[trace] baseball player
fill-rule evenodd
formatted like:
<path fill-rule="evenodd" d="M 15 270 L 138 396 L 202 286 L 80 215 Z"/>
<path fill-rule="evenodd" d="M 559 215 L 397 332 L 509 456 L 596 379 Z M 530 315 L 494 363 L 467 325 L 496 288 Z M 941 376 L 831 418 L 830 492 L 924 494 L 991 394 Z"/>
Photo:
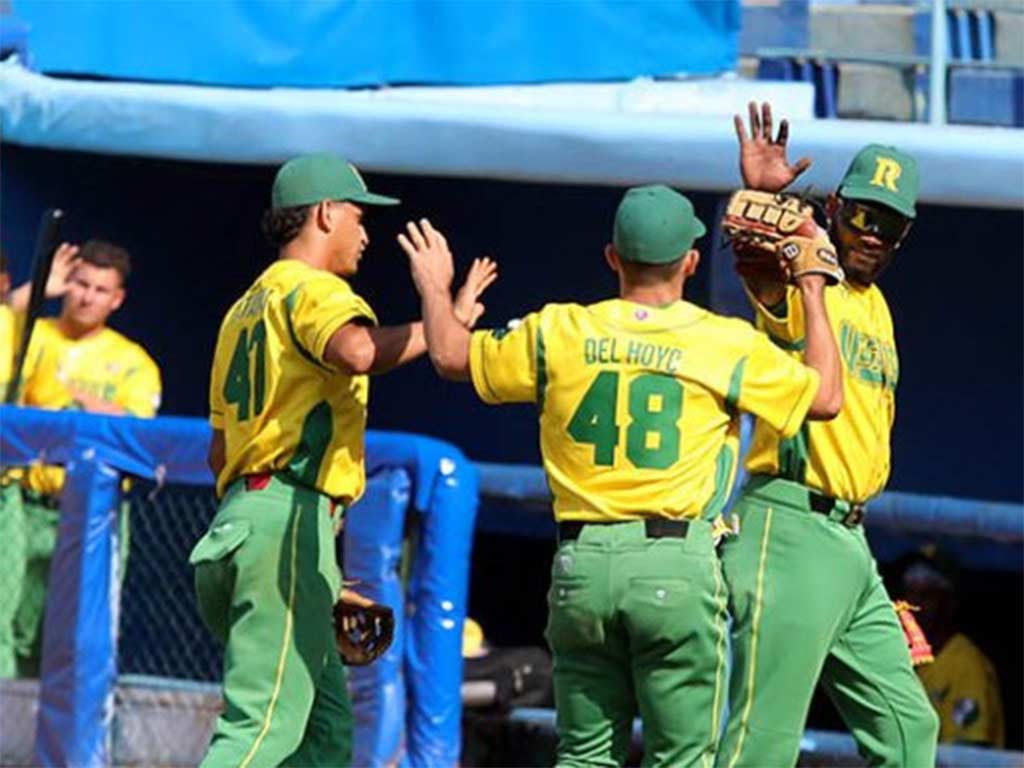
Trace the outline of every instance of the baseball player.
<path fill-rule="evenodd" d="M 620 296 L 591 305 L 552 304 L 526 316 L 513 330 L 469 333 L 455 318 L 448 294 L 453 262 L 444 238 L 425 220 L 401 237 L 422 301 L 430 355 L 440 375 L 451 380 L 469 380 L 486 403 L 533 402 L 539 411 L 541 455 L 553 495 L 559 542 L 552 569 L 546 637 L 553 653 L 559 765 L 622 765 L 627 758 L 634 715 L 644 720 L 645 765 L 684 766 L 711 763 L 716 746 L 724 688 L 726 594 L 717 558 L 711 520 L 719 514 L 734 477 L 739 412 L 752 411 L 789 437 L 806 418 L 831 418 L 842 403 L 838 353 L 824 312 L 822 276 L 797 278 L 808 322 L 808 367 L 785 355 L 744 321 L 722 318 L 682 300 L 684 285 L 700 261 L 693 242 L 706 231 L 687 199 L 664 185 L 629 189 L 619 205 L 605 259 L 619 279 Z"/>
<path fill-rule="evenodd" d="M 335 536 L 347 509 L 364 491 L 364 438 L 370 374 L 385 372 L 419 357 L 426 349 L 421 322 L 381 328 L 372 309 L 345 280 L 355 274 L 369 240 L 362 218 L 367 207 L 398 204 L 399 200 L 371 193 L 355 167 L 339 157 L 319 153 L 285 162 L 276 175 L 262 229 L 279 256 L 229 309 L 219 331 L 210 383 L 211 465 L 221 503 L 210 528 L 192 552 L 199 609 L 208 627 L 226 646 L 224 666 L 224 711 L 218 720 L 203 766 L 344 766 L 350 764 L 352 719 L 344 671 L 336 646 L 331 614 L 343 583 L 335 557 Z M 477 260 L 458 299 L 462 320 L 472 326 L 483 308 L 475 300 L 494 278 L 493 262 Z"/>
<path fill-rule="evenodd" d="M 130 255 L 122 247 L 100 240 L 89 240 L 79 249 L 63 244 L 53 263 L 59 275 L 68 263 L 74 264 L 66 283 L 61 315 L 37 321 L 26 355 L 19 402 L 28 406 L 56 410 L 82 410 L 100 413 L 154 417 L 159 405 L 161 389 L 159 369 L 143 348 L 107 326 L 109 317 L 122 305 L 131 268 Z M 23 535 L 6 542 L 5 558 L 11 564 L 3 606 L 17 594 L 16 616 L 9 620 L 15 648 L 18 677 L 38 676 L 49 567 L 56 541 L 60 502 L 65 474 L 63 467 L 35 465 L 23 471 L 12 471 L 7 478 L 20 477 L 20 493 L 4 493 L 2 514 L 23 515 Z M 123 567 L 127 554 L 128 520 L 126 507 L 121 514 L 121 559 Z M 47 293 L 58 281 L 51 273 Z"/>
<path fill-rule="evenodd" d="M 741 533 L 722 544 L 723 570 L 731 592 L 733 667 L 730 684 L 729 721 L 717 759 L 720 766 L 783 766 L 795 764 L 812 693 L 819 677 L 871 766 L 934 766 L 937 720 L 912 667 L 906 639 L 867 545 L 862 526 L 866 502 L 882 491 L 890 471 L 890 444 L 899 369 L 891 316 L 876 279 L 890 263 L 912 225 L 919 182 L 914 158 L 892 147 L 869 145 L 857 153 L 827 207 L 830 232 L 847 280 L 824 291 L 829 318 L 841 349 L 845 405 L 836 420 L 803 424 L 792 434 L 780 434 L 771 423 L 758 419 L 745 465 L 751 476 L 735 506 Z M 750 104 L 750 137 L 740 116 L 735 117 L 744 186 L 776 193 L 790 184 L 811 163 L 807 158 L 792 166 L 785 159 L 788 128 L 784 120 L 774 139 L 770 106 Z M 809 325 L 796 290 L 778 281 L 746 279 L 745 285 L 759 324 L 780 348 L 797 358 L 806 355 Z"/>

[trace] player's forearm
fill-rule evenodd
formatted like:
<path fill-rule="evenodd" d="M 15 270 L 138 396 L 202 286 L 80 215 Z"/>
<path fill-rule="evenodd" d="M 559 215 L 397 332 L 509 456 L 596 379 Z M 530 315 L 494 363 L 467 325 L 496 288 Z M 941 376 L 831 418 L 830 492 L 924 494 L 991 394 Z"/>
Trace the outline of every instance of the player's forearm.
<path fill-rule="evenodd" d="M 781 303 L 786 297 L 786 284 L 781 282 L 758 280 L 747 278 L 743 278 L 750 292 L 761 305 L 768 309 L 775 307 Z"/>
<path fill-rule="evenodd" d="M 428 351 L 422 322 L 412 323 L 371 329 L 370 334 L 374 344 L 374 354 L 369 373 L 374 374 L 384 373 L 412 361 Z"/>
<path fill-rule="evenodd" d="M 820 375 L 820 386 L 808 412 L 809 419 L 828 420 L 837 416 L 843 405 L 842 369 L 838 350 L 828 318 L 824 296 L 824 278 L 802 280 L 799 287 L 804 309 L 806 345 L 804 359 L 805 364 L 814 369 Z"/>
<path fill-rule="evenodd" d="M 218 477 L 226 464 L 226 450 L 224 432 L 218 429 L 213 429 L 207 458 L 208 464 L 214 477 Z"/>
<path fill-rule="evenodd" d="M 464 381 L 469 379 L 469 352 L 471 333 L 458 319 L 454 312 L 451 298 L 447 290 L 440 287 L 432 287 L 421 292 L 424 325 L 430 358 L 439 375 L 443 378 L 451 380 Z"/>

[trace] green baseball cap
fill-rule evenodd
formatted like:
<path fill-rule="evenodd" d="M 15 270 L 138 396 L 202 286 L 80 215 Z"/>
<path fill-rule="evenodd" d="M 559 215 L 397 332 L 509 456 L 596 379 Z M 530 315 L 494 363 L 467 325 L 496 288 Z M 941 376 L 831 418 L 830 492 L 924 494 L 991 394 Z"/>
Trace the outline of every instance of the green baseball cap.
<path fill-rule="evenodd" d="M 272 187 L 272 208 L 277 209 L 316 204 L 323 200 L 344 201 L 367 205 L 395 205 L 399 203 L 398 199 L 375 194 L 368 191 L 366 184 L 355 166 L 342 158 L 328 153 L 319 153 L 297 157 L 286 162 L 278 171 Z"/>
<path fill-rule="evenodd" d="M 878 202 L 913 220 L 916 215 L 915 203 L 919 192 L 920 181 L 918 167 L 914 158 L 894 147 L 875 144 L 870 144 L 859 151 L 848 168 L 839 187 L 839 195 L 846 199 Z"/>
<path fill-rule="evenodd" d="M 634 262 L 648 264 L 667 264 L 682 258 L 692 246 L 694 241 L 706 233 L 705 225 L 696 217 L 692 203 L 683 195 L 664 185 L 651 185 L 632 188 L 627 191 L 619 204 L 614 221 L 613 236 L 613 245 L 623 259 Z"/>

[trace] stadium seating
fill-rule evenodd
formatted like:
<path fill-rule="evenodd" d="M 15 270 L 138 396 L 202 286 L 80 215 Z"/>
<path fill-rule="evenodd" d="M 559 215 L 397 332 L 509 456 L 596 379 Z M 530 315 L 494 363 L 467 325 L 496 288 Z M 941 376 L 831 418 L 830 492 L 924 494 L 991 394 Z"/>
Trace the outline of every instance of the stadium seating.
<path fill-rule="evenodd" d="M 816 116 L 920 121 L 929 118 L 927 98 L 931 24 L 931 3 L 876 2 L 827 4 L 796 0 L 746 0 L 743 6 L 743 30 L 741 36 L 741 74 L 756 72 L 757 78 L 809 82 L 816 85 Z M 947 0 L 948 122 L 1023 127 L 1022 90 L 1024 86 L 1024 5 L 998 0 Z"/>

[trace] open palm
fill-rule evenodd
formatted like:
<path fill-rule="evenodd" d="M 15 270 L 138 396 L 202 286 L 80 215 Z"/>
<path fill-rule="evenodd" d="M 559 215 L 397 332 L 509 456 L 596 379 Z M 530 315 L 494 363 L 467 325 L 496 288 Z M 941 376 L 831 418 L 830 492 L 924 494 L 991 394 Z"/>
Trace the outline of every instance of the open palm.
<path fill-rule="evenodd" d="M 748 104 L 750 127 L 749 137 L 743 119 L 740 115 L 734 115 L 734 124 L 740 146 L 740 168 L 745 188 L 771 192 L 779 192 L 788 186 L 811 165 L 811 159 L 804 157 L 791 166 L 786 155 L 789 128 L 787 120 L 782 119 L 778 134 L 773 140 L 773 123 L 770 103 L 765 102 L 759 111 L 755 101 Z"/>
<path fill-rule="evenodd" d="M 497 278 L 497 264 L 490 257 L 474 258 L 474 260 L 463 285 L 457 293 L 453 308 L 457 319 L 469 328 L 473 328 L 485 311 L 485 306 L 477 300 Z"/>

